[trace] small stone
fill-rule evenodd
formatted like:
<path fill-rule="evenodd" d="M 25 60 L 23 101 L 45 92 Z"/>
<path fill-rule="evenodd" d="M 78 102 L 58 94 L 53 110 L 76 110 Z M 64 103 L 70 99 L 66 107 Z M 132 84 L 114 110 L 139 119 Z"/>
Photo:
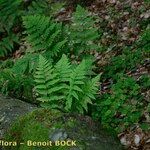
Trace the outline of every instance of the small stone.
<path fill-rule="evenodd" d="M 57 129 L 51 134 L 50 139 L 52 141 L 65 140 L 67 139 L 67 134 L 64 130 L 60 129 Z"/>

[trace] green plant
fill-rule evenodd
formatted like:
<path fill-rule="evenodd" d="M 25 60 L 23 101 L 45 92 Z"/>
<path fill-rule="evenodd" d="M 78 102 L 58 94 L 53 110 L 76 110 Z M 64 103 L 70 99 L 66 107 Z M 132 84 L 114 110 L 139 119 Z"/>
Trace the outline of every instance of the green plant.
<path fill-rule="evenodd" d="M 22 1 L 20 0 L 8 0 L 10 1 L 5 0 L 1 0 L 0 3 L 0 35 L 1 33 L 0 42 L 0 57 L 3 57 L 11 53 L 14 47 L 14 43 L 18 43 L 18 41 L 19 39 L 17 34 L 13 33 L 14 32 L 13 29 L 18 22 L 19 18 L 21 14 L 21 12 L 19 8 L 21 4 Z"/>
<path fill-rule="evenodd" d="M 38 61 L 38 54 L 32 54 L 28 53 L 26 54 L 21 58 L 17 59 L 16 59 L 14 64 L 12 68 L 12 72 L 16 74 L 20 74 L 21 75 L 23 74 L 30 75 L 28 74 L 33 75 L 31 74 L 35 71 Z"/>
<path fill-rule="evenodd" d="M 54 67 L 42 56 L 40 55 L 39 59 L 39 63 L 35 76 L 35 80 L 36 84 L 35 88 L 38 94 L 38 96 L 37 100 L 41 101 L 43 106 L 45 106 L 51 108 L 58 108 L 67 111 L 76 111 L 82 113 L 83 113 L 85 109 L 87 112 L 88 108 L 87 104 L 93 102 L 90 100 L 95 99 L 95 96 L 98 89 L 98 85 L 97 84 L 99 80 L 99 75 L 94 78 L 91 79 L 87 77 L 87 73 L 86 62 L 82 60 L 81 64 L 75 67 L 72 67 L 68 60 L 66 56 L 64 54 L 62 57 Z"/>
<path fill-rule="evenodd" d="M 141 100 L 140 91 L 140 87 L 133 78 L 122 75 L 119 75 L 116 83 L 112 85 L 110 94 L 104 94 L 98 102 L 97 100 L 97 109 L 95 110 L 94 117 L 99 118 L 101 122 L 105 127 L 110 128 L 114 128 L 117 132 L 121 132 L 122 131 L 128 127 L 133 125 L 134 124 L 139 123 L 140 120 L 142 116 L 142 108 L 143 104 Z"/>
<path fill-rule="evenodd" d="M 39 14 L 49 16 L 54 16 L 63 8 L 66 3 L 64 2 L 57 1 L 59 2 L 54 2 L 51 0 L 35 0 L 31 2 L 31 3 L 27 8 L 27 13 L 28 11 L 27 15 L 34 15 Z"/>
<path fill-rule="evenodd" d="M 33 82 L 33 77 L 32 75 L 35 70 L 38 60 L 38 55 L 34 54 L 26 54 L 21 58 L 14 60 L 7 61 L 3 63 L 0 69 L 1 73 L 0 78 L 0 92 L 2 92 L 4 94 L 14 96 L 15 94 L 15 97 L 20 98 L 29 99 L 30 101 L 33 100 L 33 91 L 32 91 L 34 83 Z"/>
<path fill-rule="evenodd" d="M 85 9 L 78 5 L 75 12 L 73 14 L 71 22 L 72 20 L 72 22 L 70 26 L 68 27 L 67 32 L 69 40 L 70 47 L 73 48 L 73 53 L 78 54 L 84 52 L 88 52 L 89 50 L 93 50 L 98 49 L 97 43 L 96 45 L 95 42 L 98 38 L 99 36 L 98 32 L 98 28 L 96 27 L 95 26 L 95 22 L 94 17 L 90 16 L 89 12 Z"/>
<path fill-rule="evenodd" d="M 148 5 L 150 5 L 150 4 L 149 0 L 144 0 L 144 3 Z"/>
<path fill-rule="evenodd" d="M 41 110 L 38 112 L 34 111 L 30 114 L 28 114 L 19 118 L 17 118 L 9 130 L 7 134 L 6 132 L 5 139 L 12 141 L 10 140 L 12 140 L 18 143 L 24 143 L 26 144 L 16 144 L 18 145 L 14 147 L 13 145 L 12 147 L 10 146 L 5 148 L 5 149 L 14 150 L 28 150 L 29 148 L 29 147 L 26 143 L 30 140 L 42 142 L 43 141 L 48 141 L 48 138 L 49 130 L 46 126 L 45 124 L 41 124 L 39 117 L 38 120 L 36 115 L 39 114 L 45 116 L 41 113 L 38 113 L 43 110 Z M 30 149 L 34 150 L 38 149 L 42 150 L 45 149 L 47 150 L 52 148 L 45 147 L 31 146 L 30 145 Z M 45 110 L 44 112 L 46 112 Z"/>
<path fill-rule="evenodd" d="M 29 44 L 31 44 L 31 48 L 32 52 L 36 52 L 47 51 L 49 52 L 49 55 L 54 56 L 55 54 L 55 57 L 64 45 L 65 45 L 66 41 L 66 40 L 61 39 L 61 25 L 56 23 L 51 20 L 50 19 L 50 18 L 43 15 L 31 15 L 24 17 L 23 18 L 23 23 L 26 29 L 27 36 L 26 39 Z"/>
<path fill-rule="evenodd" d="M 141 51 L 143 51 L 145 53 L 149 54 L 150 48 L 150 25 L 148 26 L 147 27 L 143 32 L 140 37 L 140 38 L 137 42 L 137 44 Z"/>
<path fill-rule="evenodd" d="M 150 89 L 150 76 L 146 74 L 144 75 L 142 75 L 138 82 L 139 82 L 139 84 L 141 87 L 142 88 L 145 90 L 148 89 L 146 90 Z"/>
<path fill-rule="evenodd" d="M 58 15 L 56 14 L 59 13 L 62 8 L 65 8 L 66 2 L 64 1 L 57 1 L 59 2 L 52 3 L 51 6 L 51 11 L 49 12 L 53 15 L 52 16 Z"/>
<path fill-rule="evenodd" d="M 14 43 L 18 43 L 19 41 L 19 40 L 18 36 L 14 34 L 11 34 L 6 37 L 1 39 L 3 40 L 0 41 L 0 57 L 5 56 L 11 53 L 14 47 Z"/>
<path fill-rule="evenodd" d="M 122 54 L 111 58 L 111 62 L 109 63 L 107 67 L 105 67 L 105 72 L 104 76 L 109 78 L 112 77 L 116 79 L 116 74 L 119 73 L 124 73 L 128 70 L 130 69 L 131 70 L 135 69 L 139 63 L 140 64 L 143 60 L 143 52 L 139 49 L 133 50 L 132 52 L 131 48 L 125 48 L 122 53 Z"/>
<path fill-rule="evenodd" d="M 0 32 L 5 32 L 6 30 L 9 34 L 10 30 L 16 22 L 17 18 L 18 20 L 17 16 L 18 17 L 20 13 L 19 7 L 22 1 L 23 0 L 1 0 L 0 3 Z"/>
<path fill-rule="evenodd" d="M 28 9 L 28 14 L 33 14 L 31 15 L 36 14 L 40 14 L 44 15 L 45 13 L 45 15 L 50 11 L 50 7 L 49 3 L 50 5 L 50 0 L 43 0 L 45 1 L 41 0 L 36 0 L 32 1 L 32 3 L 28 6 L 27 11 Z"/>
<path fill-rule="evenodd" d="M 32 76 L 28 76 L 23 74 L 18 74 L 13 72 L 12 69 L 4 69 L 1 71 L 0 78 L 0 92 L 6 95 L 9 95 L 14 96 L 18 98 L 23 98 L 28 99 L 29 97 L 30 101 L 33 97 L 32 96 L 33 80 Z"/>
<path fill-rule="evenodd" d="M 141 34 L 139 38 L 132 46 L 133 47 L 127 47 L 122 50 L 122 53 L 116 56 L 112 57 L 110 63 L 104 69 L 104 78 L 110 78 L 117 79 L 116 76 L 117 73 L 125 73 L 130 70 L 136 70 L 137 66 L 140 64 L 142 65 L 144 62 L 145 58 L 149 57 L 150 45 L 150 29 L 148 26 Z"/>

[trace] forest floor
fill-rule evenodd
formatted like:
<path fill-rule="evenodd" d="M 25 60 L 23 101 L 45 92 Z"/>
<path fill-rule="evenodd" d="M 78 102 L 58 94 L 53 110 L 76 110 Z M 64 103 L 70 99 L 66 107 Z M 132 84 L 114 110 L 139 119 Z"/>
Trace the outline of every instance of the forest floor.
<path fill-rule="evenodd" d="M 90 14 L 96 18 L 96 22 L 95 26 L 99 29 L 99 33 L 101 37 L 98 42 L 101 48 L 101 51 L 91 50 L 90 54 L 96 58 L 94 63 L 95 65 L 95 73 L 102 75 L 99 87 L 99 93 L 98 93 L 100 97 L 111 95 L 113 94 L 113 86 L 116 85 L 116 80 L 117 74 L 123 74 L 128 77 L 132 77 L 141 87 L 140 94 L 143 98 L 144 105 L 142 109 L 142 117 L 140 121 L 136 123 L 131 127 L 124 128 L 124 123 L 122 128 L 125 130 L 119 132 L 118 136 L 122 144 L 129 149 L 134 150 L 134 149 L 141 150 L 150 150 L 150 106 L 150 87 L 149 83 L 150 75 L 150 55 L 149 51 L 142 53 L 142 57 L 140 58 L 141 53 L 136 53 L 141 47 L 141 51 L 144 46 L 149 43 L 139 43 L 141 34 L 149 27 L 150 15 L 150 5 L 149 0 L 97 0 L 90 2 L 84 2 L 79 0 L 81 5 L 85 7 L 89 10 Z M 80 3 L 74 0 L 74 1 L 67 3 L 53 15 L 58 22 L 66 23 L 70 22 L 72 15 L 75 10 L 76 3 Z M 23 54 L 21 48 L 25 45 L 20 45 L 18 49 L 14 51 L 10 57 L 14 59 L 14 60 L 22 57 Z M 148 130 L 144 131 L 140 126 L 141 121 L 149 125 Z M 82 61 L 76 56 L 71 56 L 77 61 Z M 115 118 L 119 119 L 122 117 L 120 114 L 116 114 Z M 0 57 L 0 60 L 4 60 L 8 59 L 8 56 L 4 57 Z M 134 105 L 135 100 L 131 101 L 128 105 Z M 149 44 L 146 48 L 150 49 Z M 129 88 L 130 84 L 126 87 Z M 149 42 L 150 39 L 146 40 Z M 130 49 L 128 50 L 128 46 Z"/>
<path fill-rule="evenodd" d="M 128 1 L 120 0 L 97 0 L 92 3 L 90 2 L 84 3 L 90 12 L 97 17 L 97 25 L 100 29 L 101 35 L 100 45 L 102 46 L 103 52 L 98 52 L 94 51 L 90 53 L 97 57 L 96 64 L 99 73 L 104 73 L 104 68 L 112 64 L 112 58 L 121 55 L 123 49 L 127 46 L 133 46 L 132 49 L 138 48 L 133 44 L 140 36 L 146 27 L 149 19 L 150 19 L 150 6 L 148 1 L 138 0 L 126 0 Z M 150 149 L 150 132 L 144 131 L 137 125 L 135 125 L 134 128 L 128 128 L 123 132 L 119 133 L 118 136 L 122 144 L 128 147 L 132 150 L 135 149 L 143 150 L 144 149 Z M 129 68 L 124 71 L 127 75 L 132 77 L 138 81 L 144 75 L 150 75 L 150 55 L 146 55 L 143 57 L 144 63 L 139 63 L 133 68 Z M 70 5 L 64 9 L 56 14 L 57 20 L 67 22 L 69 21 L 74 10 L 74 6 Z M 101 83 L 100 87 L 101 85 L 100 95 L 106 93 L 111 93 L 110 84 L 111 86 L 112 80 L 110 77 L 108 81 L 104 79 Z M 145 101 L 150 102 L 150 89 L 148 88 L 143 90 L 141 94 L 145 97 Z M 148 113 L 145 108 L 144 113 L 143 120 L 150 123 L 150 117 Z M 144 148 L 143 145 L 147 145 Z"/>

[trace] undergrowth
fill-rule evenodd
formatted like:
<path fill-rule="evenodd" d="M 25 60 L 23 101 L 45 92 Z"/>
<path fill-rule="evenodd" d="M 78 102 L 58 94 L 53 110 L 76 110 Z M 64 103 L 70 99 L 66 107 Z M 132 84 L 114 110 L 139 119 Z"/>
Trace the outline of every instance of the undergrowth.
<path fill-rule="evenodd" d="M 76 112 L 90 115 L 97 119 L 107 128 L 115 129 L 116 132 L 120 132 L 134 125 L 146 126 L 146 130 L 149 129 L 144 112 L 149 113 L 150 104 L 145 95 L 150 87 L 149 82 L 149 70 L 147 66 L 149 66 L 150 30 L 147 19 L 140 23 L 141 31 L 139 36 L 133 43 L 127 43 L 120 48 L 116 49 L 109 42 L 109 36 L 102 27 L 107 27 L 105 22 L 101 22 L 101 18 L 87 9 L 76 4 L 74 11 L 71 15 L 70 20 L 66 23 L 57 20 L 56 16 L 65 13 L 64 9 L 58 12 L 57 8 L 61 8 L 60 5 L 56 5 L 49 1 L 35 0 L 27 4 L 21 0 L 1 0 L 0 3 L 0 85 L 0 93 L 35 103 L 39 104 L 44 107 L 59 109 L 66 112 Z M 112 51 L 113 55 L 109 57 L 109 61 L 101 68 L 94 62 L 89 57 L 93 51 L 96 52 L 93 57 L 96 61 L 101 53 Z M 145 68 L 145 72 L 141 75 L 137 77 L 135 74 L 141 66 Z M 104 85 L 106 81 L 110 81 L 106 91 L 103 94 L 101 85 Z M 115 42 L 120 40 L 118 34 L 113 37 Z M 22 45 L 26 46 L 23 51 L 19 50 Z M 97 20 L 102 24 L 99 28 Z M 114 11 L 110 16 L 116 15 Z M 115 18 L 120 18 L 119 13 Z M 66 6 L 62 2 L 61 6 Z M 108 39 L 104 40 L 105 35 Z M 141 121 L 144 117 L 145 122 Z M 134 22 L 134 19 L 129 21 Z M 102 74 L 101 79 L 99 74 Z"/>

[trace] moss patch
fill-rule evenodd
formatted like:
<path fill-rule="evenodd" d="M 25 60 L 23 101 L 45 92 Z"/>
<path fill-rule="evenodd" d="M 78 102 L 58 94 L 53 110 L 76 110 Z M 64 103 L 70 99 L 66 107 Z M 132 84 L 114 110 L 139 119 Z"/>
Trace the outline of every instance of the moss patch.
<path fill-rule="evenodd" d="M 75 150 L 89 150 L 94 146 L 97 148 L 94 150 L 109 150 L 113 150 L 113 146 L 115 150 L 121 150 L 118 143 L 113 137 L 109 136 L 102 131 L 101 128 L 92 122 L 92 120 L 87 117 L 73 114 L 68 114 L 62 113 L 58 111 L 51 111 L 47 109 L 38 109 L 22 117 L 17 119 L 11 127 L 10 129 L 5 136 L 5 140 L 8 141 L 16 141 L 18 144 L 17 147 L 5 147 L 5 149 L 14 150 L 50 150 Z M 69 140 L 76 141 L 76 146 L 67 147 L 65 146 L 54 146 L 56 140 L 63 141 L 67 141 Z M 30 146 L 30 147 L 26 144 L 28 140 L 39 142 L 48 142 L 49 146 Z M 26 143 L 24 144 L 19 144 L 19 143 Z M 52 142 L 51 145 L 49 142 Z"/>

